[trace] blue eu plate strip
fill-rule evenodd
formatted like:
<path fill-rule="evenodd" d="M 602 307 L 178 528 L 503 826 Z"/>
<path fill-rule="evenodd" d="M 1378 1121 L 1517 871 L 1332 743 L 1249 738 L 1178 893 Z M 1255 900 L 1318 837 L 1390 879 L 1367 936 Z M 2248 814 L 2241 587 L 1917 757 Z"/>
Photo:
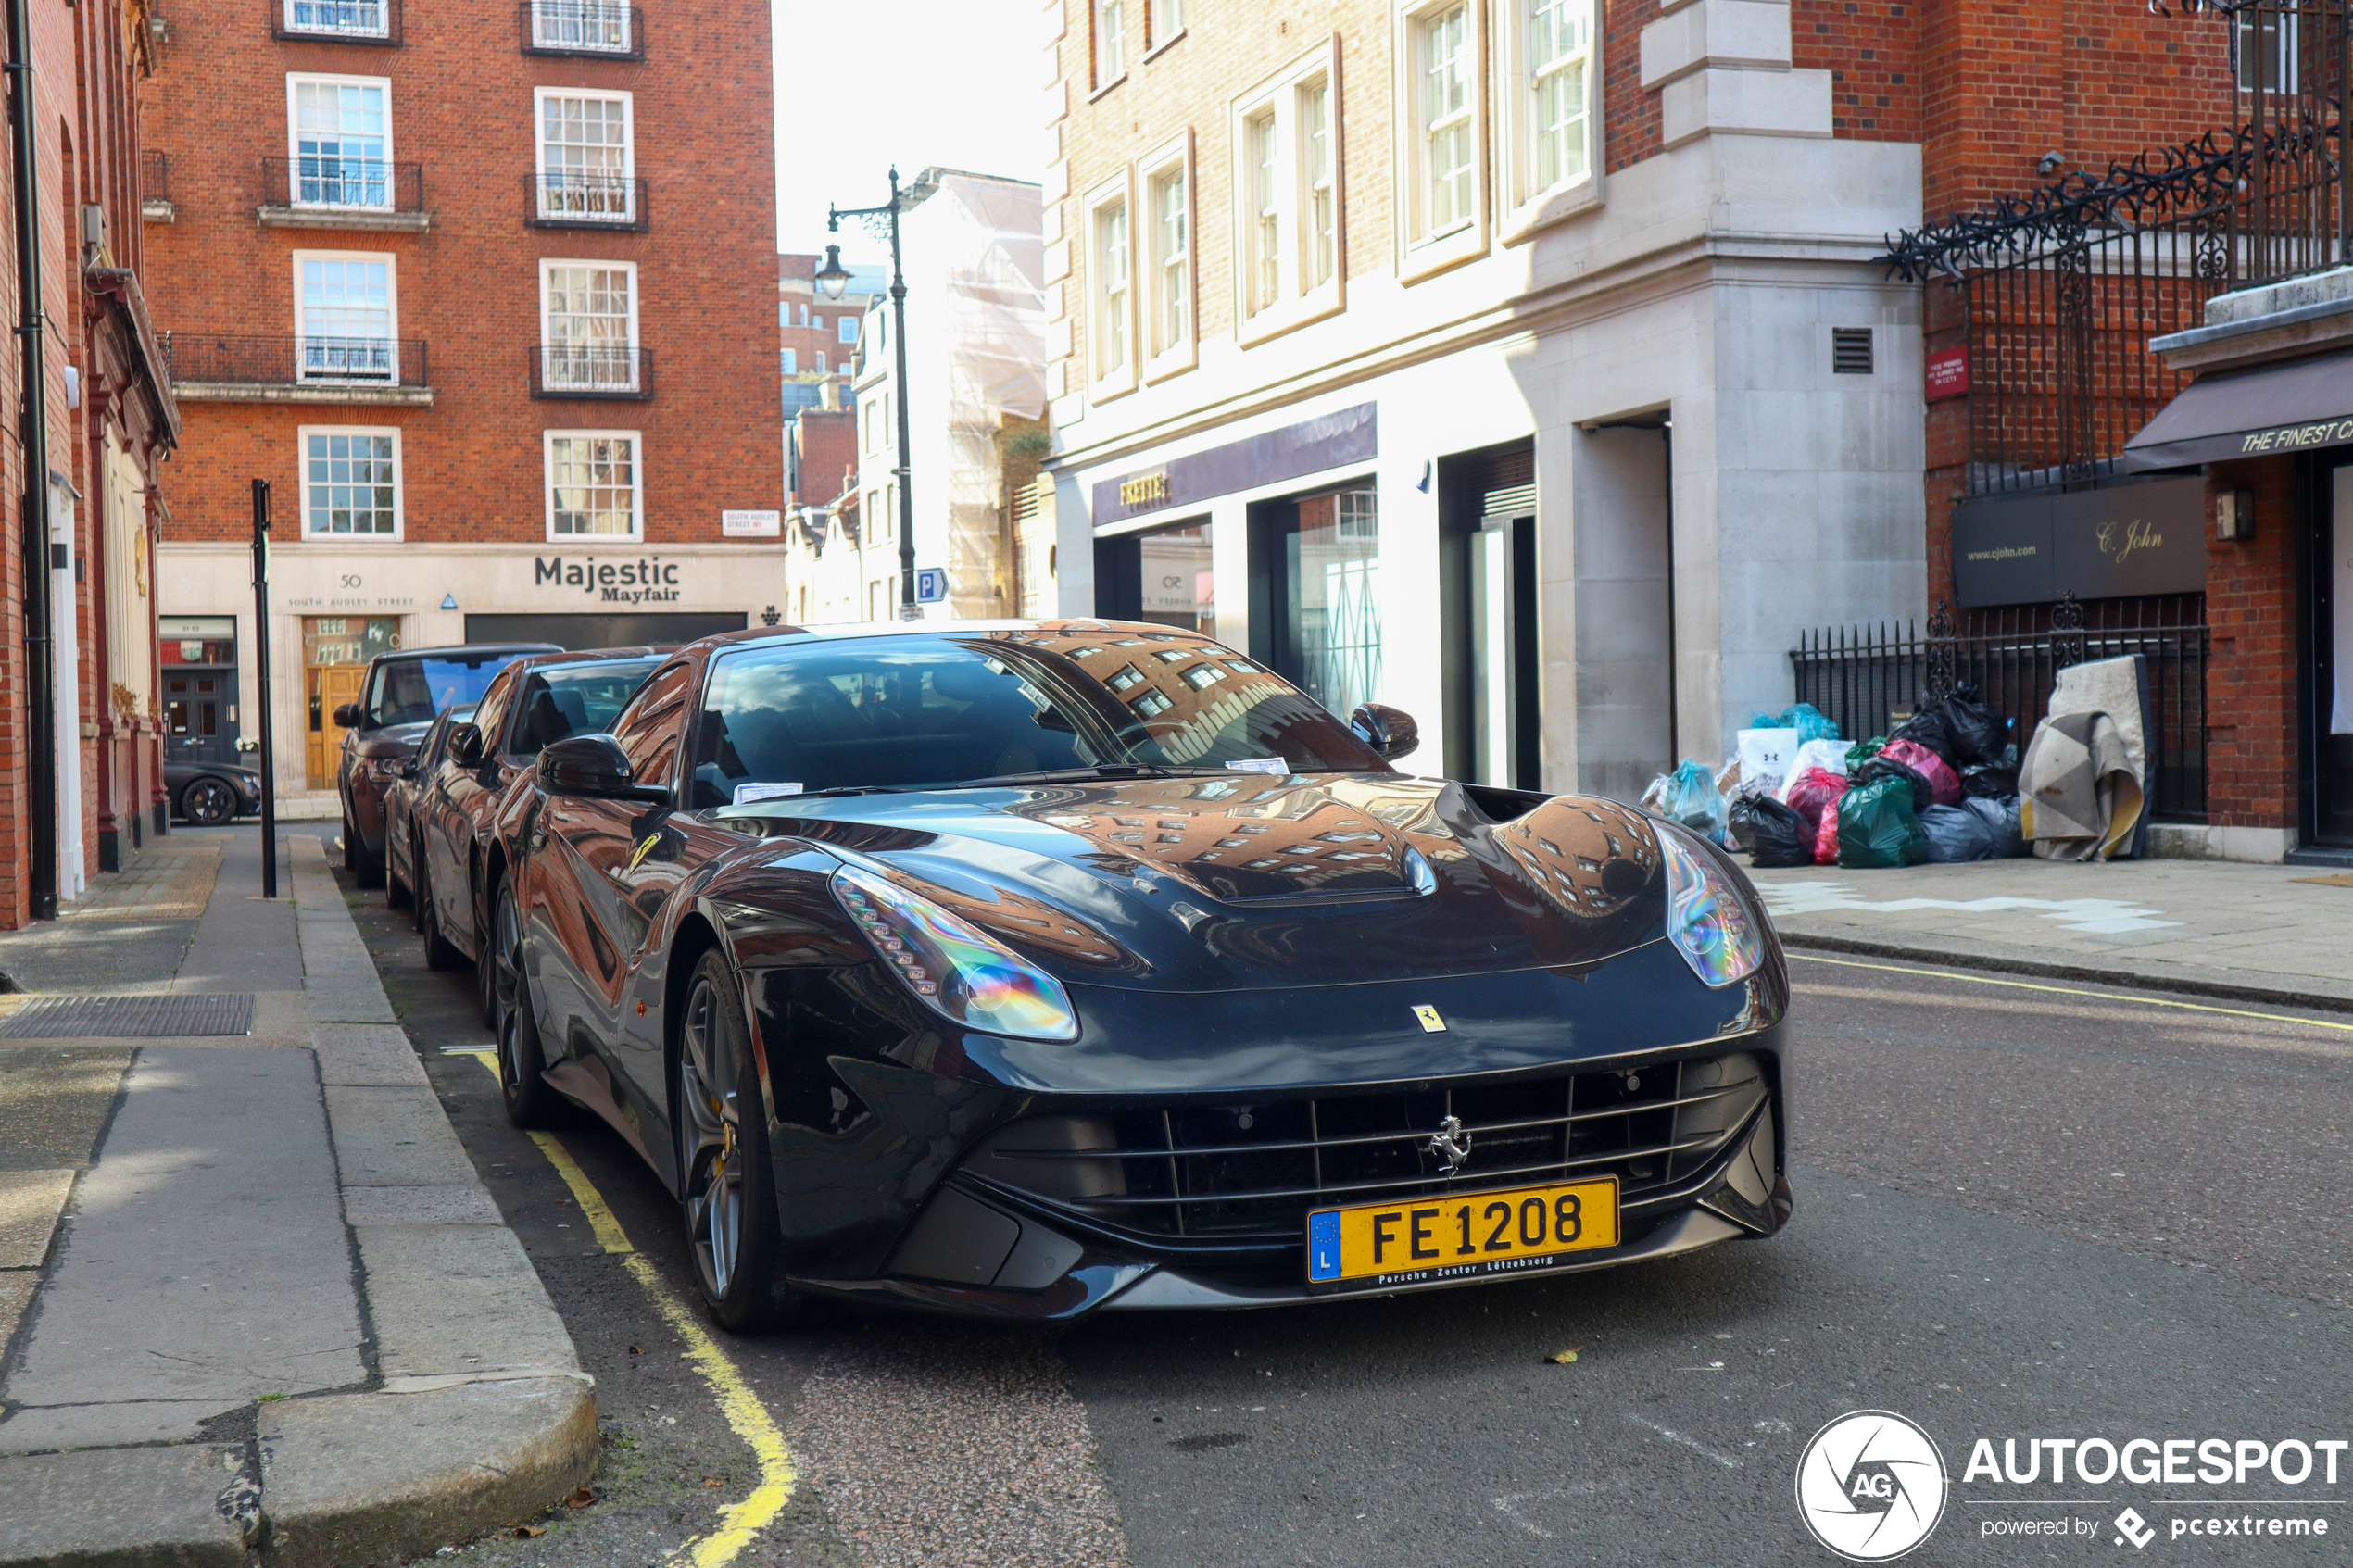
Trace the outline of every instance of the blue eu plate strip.
<path fill-rule="evenodd" d="M 1337 1213 L 1324 1212 L 1310 1216 L 1308 1231 L 1309 1280 L 1317 1282 L 1338 1279 L 1340 1273 L 1340 1218 Z"/>

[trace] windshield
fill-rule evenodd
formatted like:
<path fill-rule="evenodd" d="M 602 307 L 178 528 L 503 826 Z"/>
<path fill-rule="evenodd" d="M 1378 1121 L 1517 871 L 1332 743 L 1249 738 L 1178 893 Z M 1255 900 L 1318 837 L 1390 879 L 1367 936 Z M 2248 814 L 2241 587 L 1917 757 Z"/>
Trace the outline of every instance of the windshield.
<path fill-rule="evenodd" d="M 527 671 L 517 697 L 518 717 L 508 747 L 510 756 L 529 758 L 554 742 L 573 735 L 607 733 L 658 659 L 650 657 L 627 660 L 562 665 Z"/>
<path fill-rule="evenodd" d="M 1239 767 L 1271 772 L 1390 771 L 1342 721 L 1254 661 L 1192 633 L 1018 631 L 952 636 L 910 635 L 761 646 L 714 659 L 693 736 L 691 806 L 841 787 L 946 785 L 1041 771 L 1124 763 L 1207 769 Z"/>
<path fill-rule="evenodd" d="M 377 666 L 365 715 L 368 728 L 429 721 L 445 707 L 478 702 L 499 671 L 525 652 L 485 653 L 465 659 L 398 659 Z"/>

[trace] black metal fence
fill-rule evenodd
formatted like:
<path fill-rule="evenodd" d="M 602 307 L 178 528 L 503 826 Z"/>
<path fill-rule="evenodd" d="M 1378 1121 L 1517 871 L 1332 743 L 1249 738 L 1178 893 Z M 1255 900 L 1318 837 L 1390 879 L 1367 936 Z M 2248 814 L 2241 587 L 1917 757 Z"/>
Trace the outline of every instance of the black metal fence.
<path fill-rule="evenodd" d="M 1920 706 L 1964 682 L 1974 684 L 1995 711 L 2009 719 L 2020 754 L 2047 709 L 2059 670 L 2081 662 L 2133 655 L 2144 657 L 2148 679 L 2148 706 L 2144 717 L 2154 777 L 2151 815 L 2164 820 L 2199 822 L 2207 816 L 2206 679 L 2208 644 L 2202 594 L 1971 609 L 1958 622 L 1942 609 L 1924 628 L 1909 621 L 1804 633 L 1792 653 L 1797 700 L 1813 704 L 1854 739 L 1884 734 Z"/>
<path fill-rule="evenodd" d="M 565 398 L 640 400 L 651 398 L 653 367 L 651 351 L 637 347 L 598 345 L 540 345 L 530 349 L 530 394 L 535 399 Z"/>
<path fill-rule="evenodd" d="M 310 207 L 356 212 L 416 213 L 425 210 L 422 167 L 419 163 L 326 155 L 310 155 L 294 158 L 263 157 L 261 206 L 275 207 Z"/>
<path fill-rule="evenodd" d="M 2204 304 L 2215 295 L 2341 265 L 2353 232 L 2353 182 L 2340 177 L 2348 134 L 2342 110 L 2352 0 L 2207 0 L 2195 25 L 2224 28 L 2235 78 L 2226 129 L 2091 173 L 2073 173 L 2039 190 L 1894 239 L 1884 258 L 1899 277 L 1956 291 L 1968 352 L 1969 493 L 1982 494 L 2086 481 L 2110 467 L 2124 445 L 2188 380 L 2147 351 L 2148 339 L 2202 325 Z"/>
<path fill-rule="evenodd" d="M 642 9 L 610 0 L 525 0 L 521 6 L 522 53 L 538 56 L 583 56 L 636 61 L 645 58 L 645 17 Z"/>
<path fill-rule="evenodd" d="M 525 223 L 534 227 L 641 231 L 647 229 L 647 182 L 641 178 L 599 173 L 545 170 L 524 177 Z"/>
<path fill-rule="evenodd" d="M 291 386 L 308 384 L 414 388 L 429 386 L 426 342 L 422 340 L 305 335 L 214 334 L 181 331 L 161 334 L 169 375 L 173 383 Z"/>
<path fill-rule="evenodd" d="M 144 203 L 168 203 L 170 199 L 168 156 L 160 150 L 145 149 L 141 156 L 140 196 Z"/>

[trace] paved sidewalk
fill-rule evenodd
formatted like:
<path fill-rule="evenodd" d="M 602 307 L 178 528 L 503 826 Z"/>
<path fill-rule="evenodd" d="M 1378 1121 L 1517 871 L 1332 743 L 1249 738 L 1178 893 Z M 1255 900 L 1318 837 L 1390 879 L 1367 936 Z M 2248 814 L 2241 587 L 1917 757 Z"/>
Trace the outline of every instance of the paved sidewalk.
<path fill-rule="evenodd" d="M 2074 865 L 2029 858 L 1879 871 L 1823 867 L 1752 872 L 1786 945 L 2157 986 L 2198 994 L 2353 1010 L 2353 886 L 2345 876 L 2308 868 L 2162 859 Z"/>
<path fill-rule="evenodd" d="M 580 1485 L 594 1467 L 597 1427 L 589 1383 L 531 1264 L 478 1181 L 391 1010 L 314 834 L 283 840 L 289 898 L 258 898 L 258 837 L 250 830 L 175 834 L 128 872 L 100 880 L 58 922 L 0 937 L 0 967 L 27 993 L 0 999 L 0 1564 L 322 1564 L 396 1561 L 532 1516 Z M 63 997 L 118 998 L 143 1015 L 55 1024 L 111 1033 L 27 1037 Z"/>

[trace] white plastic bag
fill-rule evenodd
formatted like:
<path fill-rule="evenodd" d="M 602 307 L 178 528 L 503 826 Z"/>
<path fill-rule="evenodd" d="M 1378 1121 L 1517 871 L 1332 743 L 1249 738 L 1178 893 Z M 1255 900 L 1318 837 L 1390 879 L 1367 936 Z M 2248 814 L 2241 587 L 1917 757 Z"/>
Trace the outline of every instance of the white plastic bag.
<path fill-rule="evenodd" d="M 1819 739 L 1804 743 L 1798 747 L 1784 775 L 1784 784 L 1777 797 L 1786 804 L 1790 787 L 1811 769 L 1819 768 L 1843 777 L 1846 774 L 1846 753 L 1849 744 L 1842 740 Z"/>
<path fill-rule="evenodd" d="M 1793 728 L 1755 728 L 1737 731 L 1737 755 L 1742 777 L 1771 775 L 1786 777 L 1790 771 L 1790 759 L 1800 748 L 1800 732 Z"/>

